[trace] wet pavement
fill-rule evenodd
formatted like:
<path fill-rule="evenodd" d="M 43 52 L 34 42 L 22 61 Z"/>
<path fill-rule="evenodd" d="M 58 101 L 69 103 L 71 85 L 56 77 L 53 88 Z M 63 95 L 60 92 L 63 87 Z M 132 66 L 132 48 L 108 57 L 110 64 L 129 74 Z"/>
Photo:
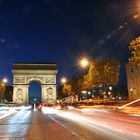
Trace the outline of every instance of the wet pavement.
<path fill-rule="evenodd" d="M 133 139 L 138 140 L 140 139 L 140 122 L 139 124 L 140 118 L 130 117 L 126 114 L 120 113 L 114 111 L 106 110 L 102 110 L 98 109 L 100 110 L 86 110 L 79 112 L 78 110 L 78 112 L 74 110 L 69 111 L 67 110 L 63 110 L 55 112 L 54 110 L 50 113 L 47 112 L 29 110 L 21 110 L 14 114 L 10 116 L 3 119 L 0 119 L 0 140 L 129 140 Z M 52 110 L 50 109 L 49 108 L 49 112 Z"/>
<path fill-rule="evenodd" d="M 92 140 L 97 139 L 101 140 L 108 139 L 96 133 L 94 133 L 90 130 L 87 129 L 87 128 L 80 125 L 68 119 L 62 117 L 56 114 L 46 114 L 40 111 L 31 111 L 27 110 L 29 111 L 19 111 L 19 112 L 15 114 L 0 120 L 0 140 Z"/>

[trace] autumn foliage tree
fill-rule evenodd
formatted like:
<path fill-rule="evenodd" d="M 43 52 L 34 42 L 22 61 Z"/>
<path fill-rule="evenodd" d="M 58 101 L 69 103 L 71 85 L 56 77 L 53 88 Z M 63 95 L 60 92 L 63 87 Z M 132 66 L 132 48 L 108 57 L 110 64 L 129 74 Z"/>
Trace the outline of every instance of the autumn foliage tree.
<path fill-rule="evenodd" d="M 84 74 L 84 78 L 82 86 L 82 90 L 88 90 L 92 87 L 93 87 L 97 84 L 97 80 L 99 73 L 96 69 L 95 64 L 95 62 L 91 61 L 90 60 L 90 64 L 88 73 L 85 75 Z"/>
<path fill-rule="evenodd" d="M 83 86 L 85 90 L 89 90 L 91 88 L 96 86 L 97 87 L 105 85 L 116 85 L 118 83 L 119 79 L 119 62 L 115 59 L 112 58 L 108 59 L 95 59 L 92 61 L 91 61 L 89 69 L 88 74 L 84 76 L 84 81 Z"/>
<path fill-rule="evenodd" d="M 82 74 L 78 76 L 73 76 L 73 77 L 71 81 L 72 90 L 73 94 L 77 94 L 80 93 L 83 87 L 83 84 L 84 78 Z"/>
<path fill-rule="evenodd" d="M 5 89 L 6 91 L 5 84 L 3 82 L 0 82 L 0 99 L 4 99 Z"/>
<path fill-rule="evenodd" d="M 58 99 L 63 98 L 71 94 L 72 94 L 72 85 L 70 83 L 66 83 L 64 84 L 59 86 L 57 92 L 57 97 Z"/>
<path fill-rule="evenodd" d="M 67 96 L 71 94 L 72 94 L 72 87 L 70 83 L 65 83 L 63 86 L 62 91 L 65 96 Z"/>
<path fill-rule="evenodd" d="M 77 94 L 81 92 L 83 84 L 82 84 L 84 80 L 83 75 L 78 75 L 80 76 L 73 76 L 71 80 L 69 82 L 59 86 L 58 89 L 58 93 L 57 91 L 58 96 L 56 97 L 60 98 L 67 97 L 65 96 Z"/>
<path fill-rule="evenodd" d="M 140 63 L 140 36 L 130 42 L 129 48 L 131 51 L 131 57 L 129 59 L 129 63 L 137 64 Z"/>
<path fill-rule="evenodd" d="M 78 76 L 73 76 L 73 78 L 69 82 L 64 84 L 58 91 L 59 91 L 59 95 L 65 97 L 63 96 L 67 96 L 71 94 L 77 94 L 81 92 L 82 90 L 86 90 L 87 91 L 94 87 L 100 87 L 106 85 L 116 85 L 118 83 L 119 79 L 119 62 L 115 59 L 112 58 L 108 59 L 94 59 L 90 61 L 89 69 L 87 74 Z"/>
<path fill-rule="evenodd" d="M 98 84 L 104 84 L 102 85 L 106 84 L 111 85 L 116 85 L 118 83 L 119 79 L 119 70 L 120 66 L 118 61 L 116 59 L 110 58 L 111 59 L 106 59 L 98 60 L 96 66 L 96 68 L 99 74 L 98 75 Z"/>

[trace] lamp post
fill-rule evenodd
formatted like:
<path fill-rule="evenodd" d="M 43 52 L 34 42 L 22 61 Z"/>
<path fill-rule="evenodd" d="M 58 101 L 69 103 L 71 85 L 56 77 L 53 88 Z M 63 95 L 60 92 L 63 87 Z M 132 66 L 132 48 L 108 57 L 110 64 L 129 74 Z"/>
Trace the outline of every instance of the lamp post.
<path fill-rule="evenodd" d="M 133 101 L 133 88 L 131 88 L 130 91 L 132 99 Z"/>
<path fill-rule="evenodd" d="M 61 80 L 61 83 L 64 84 L 68 81 L 67 80 L 64 76 Z"/>
<path fill-rule="evenodd" d="M 90 64 L 90 63 L 87 57 L 83 57 L 80 61 L 80 66 L 83 68 L 87 68 Z M 89 95 L 86 95 L 90 93 L 91 92 L 83 91 L 81 92 L 84 93 L 85 97 L 86 101 L 87 100 L 87 96 Z"/>
<path fill-rule="evenodd" d="M 82 58 L 80 61 L 80 66 L 84 68 L 86 68 L 89 64 L 89 60 L 86 58 Z"/>
<path fill-rule="evenodd" d="M 109 90 L 111 91 L 112 90 L 112 86 L 109 86 Z"/>
<path fill-rule="evenodd" d="M 63 76 L 60 80 L 62 85 L 62 95 L 65 95 L 65 91 L 64 90 L 66 87 L 67 79 L 64 77 Z M 65 100 L 65 99 L 64 98 L 64 100 Z"/>
<path fill-rule="evenodd" d="M 3 99 L 4 99 L 5 93 L 5 85 L 8 81 L 8 79 L 7 78 L 3 78 L 0 83 L 0 98 Z"/>
<path fill-rule="evenodd" d="M 9 81 L 8 80 L 7 78 L 3 78 L 2 82 L 5 84 Z"/>
<path fill-rule="evenodd" d="M 111 99 L 112 93 L 112 86 L 109 86 L 109 90 L 108 94 L 110 99 Z"/>

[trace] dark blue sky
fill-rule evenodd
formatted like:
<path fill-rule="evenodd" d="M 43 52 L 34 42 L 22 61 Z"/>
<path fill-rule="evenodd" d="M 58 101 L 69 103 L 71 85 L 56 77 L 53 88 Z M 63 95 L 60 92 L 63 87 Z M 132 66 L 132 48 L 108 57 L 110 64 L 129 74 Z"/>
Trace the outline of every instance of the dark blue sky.
<path fill-rule="evenodd" d="M 121 61 L 121 83 L 125 83 L 124 65 L 127 61 L 129 56 L 129 52 L 128 47 L 130 40 L 139 35 L 140 27 L 140 19 L 139 15 L 140 9 L 140 4 L 139 0 L 0 0 L 0 78 L 6 77 L 10 78 L 9 84 L 12 84 L 12 62 L 34 62 L 57 63 L 59 72 L 58 75 L 58 81 L 61 76 L 65 75 L 69 77 L 77 73 L 78 73 L 79 69 L 77 65 L 77 61 L 80 56 L 86 55 L 90 57 L 114 57 Z"/>

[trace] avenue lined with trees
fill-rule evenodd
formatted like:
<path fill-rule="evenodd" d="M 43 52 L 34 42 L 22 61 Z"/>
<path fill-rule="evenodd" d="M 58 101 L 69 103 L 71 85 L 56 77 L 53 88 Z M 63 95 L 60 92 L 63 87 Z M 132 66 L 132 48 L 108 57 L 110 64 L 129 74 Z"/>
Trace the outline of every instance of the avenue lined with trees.
<path fill-rule="evenodd" d="M 83 91 L 88 91 L 94 88 L 101 88 L 112 86 L 118 85 L 117 84 L 119 80 L 119 75 L 120 65 L 118 61 L 116 59 L 112 58 L 108 58 L 106 59 L 94 59 L 90 60 L 88 68 L 88 72 L 85 74 L 81 74 L 78 76 L 73 76 L 71 80 L 62 85 L 59 86 L 58 91 L 58 97 L 60 98 L 65 97 L 71 95 L 77 95 L 81 93 Z"/>
<path fill-rule="evenodd" d="M 128 84 L 128 88 L 120 85 L 117 83 L 119 83 L 120 69 L 120 62 L 114 58 L 94 58 L 94 59 L 87 61 L 89 62 L 83 61 L 82 64 L 85 67 L 89 66 L 88 67 L 88 72 L 84 74 L 80 74 L 79 76 L 73 76 L 71 80 L 68 80 L 65 84 L 61 84 L 58 88 L 58 99 L 69 96 L 70 95 L 77 95 L 81 94 L 82 91 L 88 91 L 86 92 L 96 89 L 105 95 L 102 95 L 105 97 L 110 97 L 106 94 L 109 90 L 109 86 L 113 87 L 111 89 L 113 92 L 114 96 L 118 97 L 118 98 L 122 99 L 121 96 L 122 96 L 126 99 L 128 99 L 130 95 L 128 97 L 128 93 L 131 88 L 131 94 L 137 88 L 135 84 L 137 83 L 130 84 L 132 86 L 130 87 Z M 130 53 L 130 57 L 128 60 L 128 64 L 131 68 L 131 72 L 133 72 L 135 69 L 135 74 L 131 75 L 130 73 L 126 75 L 132 77 L 135 82 L 137 81 L 136 78 L 137 77 L 136 74 L 138 74 L 138 70 L 140 63 L 140 36 L 130 42 L 129 47 Z M 98 92 L 98 96 L 101 97 L 103 97 L 99 94 Z M 131 78 L 131 82 L 133 82 L 132 80 Z M 129 81 L 127 81 L 128 83 L 129 84 Z M 129 77 L 126 78 L 129 79 Z"/>

